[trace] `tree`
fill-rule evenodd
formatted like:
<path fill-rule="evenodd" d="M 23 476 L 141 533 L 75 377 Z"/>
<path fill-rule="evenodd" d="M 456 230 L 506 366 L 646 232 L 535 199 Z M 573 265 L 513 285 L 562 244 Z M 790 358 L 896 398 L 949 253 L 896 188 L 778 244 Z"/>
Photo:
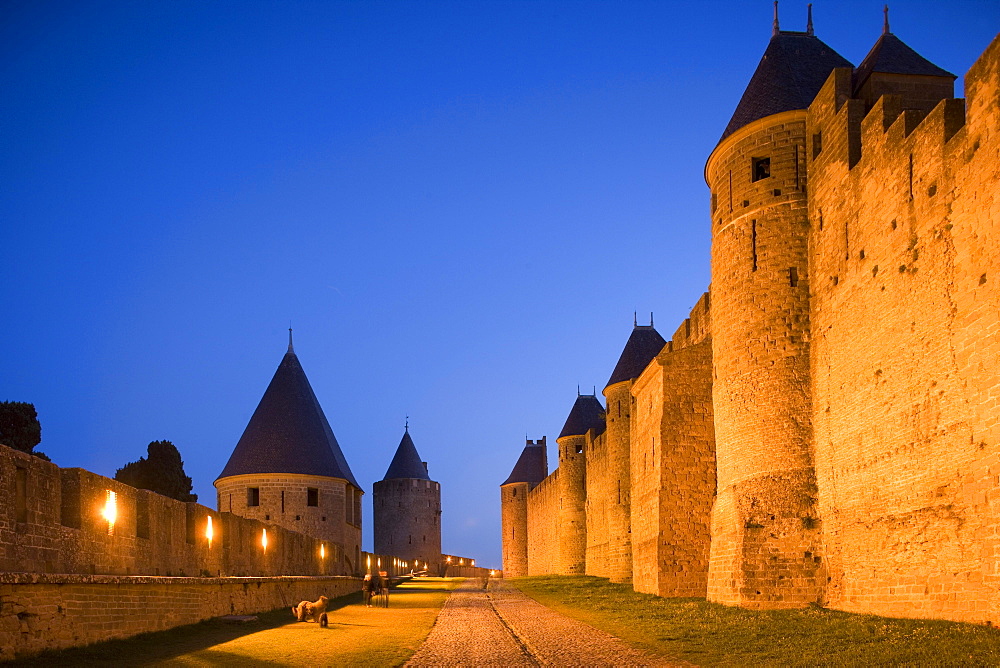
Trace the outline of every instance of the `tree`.
<path fill-rule="evenodd" d="M 33 452 L 33 448 L 41 442 L 41 428 L 34 405 L 28 402 L 0 402 L 0 443 L 16 449 L 49 460 L 47 456 L 40 452 Z"/>
<path fill-rule="evenodd" d="M 182 458 L 177 449 L 171 441 L 152 441 L 147 448 L 147 458 L 141 458 L 137 461 L 129 463 L 116 471 L 115 479 L 137 488 L 149 490 L 180 501 L 189 502 L 197 501 L 197 495 L 192 493 L 192 479 L 184 473 Z"/>

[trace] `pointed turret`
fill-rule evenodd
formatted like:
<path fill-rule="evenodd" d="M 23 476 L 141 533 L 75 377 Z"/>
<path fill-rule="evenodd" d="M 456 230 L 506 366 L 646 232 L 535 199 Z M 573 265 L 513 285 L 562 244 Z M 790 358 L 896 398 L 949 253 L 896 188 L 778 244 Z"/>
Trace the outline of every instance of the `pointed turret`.
<path fill-rule="evenodd" d="M 320 573 L 357 575 L 360 571 L 361 516 L 361 491 L 294 351 L 290 328 L 288 348 L 226 465 L 215 483 L 219 510 L 275 525 L 325 541 L 330 558 L 323 559 Z"/>
<path fill-rule="evenodd" d="M 558 439 L 568 436 L 583 436 L 592 428 L 603 433 L 605 422 L 605 410 L 595 395 L 581 395 L 577 398 L 560 434 Z"/>
<path fill-rule="evenodd" d="M 537 442 L 528 440 L 509 477 L 500 486 L 516 483 L 528 483 L 532 488 L 543 480 L 548 474 L 546 445 L 544 437 Z"/>
<path fill-rule="evenodd" d="M 884 95 L 891 94 L 900 96 L 903 109 L 916 109 L 927 113 L 943 99 L 951 99 L 954 95 L 954 83 L 956 76 L 926 59 L 906 44 L 889 30 L 887 7 L 882 33 L 866 57 L 854 72 L 853 79 L 854 96 L 863 100 L 867 110 L 872 108 L 877 100 Z"/>
<path fill-rule="evenodd" d="M 422 462 L 406 425 L 404 433 L 384 478 L 373 485 L 374 543 L 376 553 L 393 555 L 405 561 L 415 563 L 435 574 L 439 573 L 441 565 L 440 485 L 429 478 L 426 463 Z"/>
<path fill-rule="evenodd" d="M 759 119 L 782 112 L 807 108 L 833 69 L 839 67 L 852 67 L 852 64 L 814 35 L 810 29 L 805 32 L 782 31 L 777 29 L 777 18 L 771 39 L 720 140 L 724 139 L 739 129 Z"/>
<path fill-rule="evenodd" d="M 651 326 L 635 326 L 605 387 L 624 381 L 632 380 L 638 377 L 654 357 L 662 350 L 666 343 L 662 336 Z"/>
<path fill-rule="evenodd" d="M 426 465 L 421 459 L 414 445 L 407 428 L 405 431 L 383 480 L 398 479 L 415 479 L 430 480 Z"/>
<path fill-rule="evenodd" d="M 250 474 L 286 473 L 341 478 L 359 487 L 297 357 L 289 341 L 289 350 L 284 356 L 244 432 L 219 478 Z"/>

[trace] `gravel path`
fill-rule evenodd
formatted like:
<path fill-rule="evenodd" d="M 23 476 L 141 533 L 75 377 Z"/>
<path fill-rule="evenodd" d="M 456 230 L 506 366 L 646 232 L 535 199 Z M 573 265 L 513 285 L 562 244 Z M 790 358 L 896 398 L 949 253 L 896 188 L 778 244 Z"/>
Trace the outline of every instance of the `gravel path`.
<path fill-rule="evenodd" d="M 482 580 L 468 580 L 453 592 L 442 609 L 428 638 L 406 666 L 430 666 L 674 666 L 683 665 L 632 648 L 614 636 L 553 611 L 497 580 L 490 581 L 489 592 L 483 590 Z"/>

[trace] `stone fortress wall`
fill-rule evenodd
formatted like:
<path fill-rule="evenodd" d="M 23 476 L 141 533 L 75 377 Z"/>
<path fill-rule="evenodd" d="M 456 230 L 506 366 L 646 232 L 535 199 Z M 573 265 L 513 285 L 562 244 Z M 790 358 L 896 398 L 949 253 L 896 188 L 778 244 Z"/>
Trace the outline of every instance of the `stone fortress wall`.
<path fill-rule="evenodd" d="M 181 502 L 76 468 L 64 468 L 0 444 L 0 547 L 0 658 L 29 655 L 45 649 L 57 649 L 176 626 L 224 614 L 248 614 L 314 599 L 321 593 L 334 598 L 356 590 L 358 581 L 337 546 L 267 523 L 218 512 L 198 504 Z M 102 514 L 109 492 L 115 492 L 117 515 L 112 530 Z M 206 530 L 211 517 L 214 537 L 209 542 Z M 268 543 L 265 551 L 261 540 L 266 529 Z"/>
<path fill-rule="evenodd" d="M 631 386 L 629 404 L 622 403 L 614 385 L 605 390 L 608 429 L 583 438 L 587 472 L 581 489 L 570 489 L 557 470 L 528 492 L 526 526 L 518 527 L 509 496 L 502 496 L 506 575 L 577 572 L 555 550 L 567 528 L 555 522 L 567 502 L 583 494 L 586 517 L 583 560 L 588 574 L 627 581 L 614 565 L 618 555 L 630 550 L 633 588 L 665 596 L 702 596 L 720 602 L 764 609 L 817 604 L 856 612 L 998 623 L 1000 617 L 1000 325 L 1000 37 L 996 38 L 965 76 L 965 99 L 952 99 L 941 78 L 876 74 L 855 94 L 851 68 L 834 69 L 808 108 L 772 114 L 739 128 L 719 143 L 707 165 L 713 236 L 711 289 Z M 612 512 L 621 500 L 620 452 L 607 437 L 621 409 L 628 420 L 628 545 L 615 534 Z M 508 542 L 520 529 L 528 534 L 527 564 L 506 561 Z M 754 173 L 761 158 L 770 169 Z"/>

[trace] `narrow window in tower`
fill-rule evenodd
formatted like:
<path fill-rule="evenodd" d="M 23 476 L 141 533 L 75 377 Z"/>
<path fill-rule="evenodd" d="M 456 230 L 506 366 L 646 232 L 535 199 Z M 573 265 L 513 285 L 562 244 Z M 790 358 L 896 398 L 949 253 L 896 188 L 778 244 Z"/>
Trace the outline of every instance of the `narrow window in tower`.
<path fill-rule="evenodd" d="M 583 444 L 581 443 L 576 446 L 576 453 L 578 454 L 582 454 L 583 452 Z"/>
<path fill-rule="evenodd" d="M 307 488 L 307 506 L 318 507 L 319 503 L 318 494 L 318 488 Z"/>
<path fill-rule="evenodd" d="M 771 177 L 770 176 L 770 157 L 766 157 L 762 158 L 752 158 L 752 169 L 751 180 L 754 182 Z"/>
<path fill-rule="evenodd" d="M 517 496 L 517 489 L 515 488 L 513 489 L 512 490 L 512 496 L 515 497 Z"/>
<path fill-rule="evenodd" d="M 617 493 L 618 501 L 617 501 L 620 505 L 621 501 L 621 487 L 620 480 L 618 480 L 617 483 Z"/>
<path fill-rule="evenodd" d="M 909 199 L 913 201 L 913 157 L 912 152 L 909 156 L 908 179 L 908 185 Z"/>
<path fill-rule="evenodd" d="M 849 231 L 848 222 L 845 221 L 844 226 L 845 255 L 845 260 L 850 259 L 849 242 Z"/>
<path fill-rule="evenodd" d="M 717 193 L 713 192 L 711 195 L 711 213 L 714 214 L 717 208 Z"/>
<path fill-rule="evenodd" d="M 618 417 L 621 417 L 621 403 L 619 400 L 617 403 L 617 409 Z"/>
<path fill-rule="evenodd" d="M 813 134 L 812 141 L 813 149 L 812 153 L 814 159 L 821 153 L 822 149 L 822 131 Z"/>
<path fill-rule="evenodd" d="M 252 488 L 247 488 L 247 507 L 256 507 L 260 505 L 259 494 L 259 488 L 254 488 L 250 487 Z"/>
<path fill-rule="evenodd" d="M 798 283 L 798 273 L 796 267 L 789 267 L 789 279 L 791 288 L 797 287 Z"/>
<path fill-rule="evenodd" d="M 757 271 L 758 267 L 757 246 L 757 221 L 752 219 L 751 231 L 752 269 L 752 271 Z"/>
<path fill-rule="evenodd" d="M 280 495 L 281 511 L 283 514 L 285 511 L 285 492 L 281 491 Z"/>
<path fill-rule="evenodd" d="M 409 535 L 408 538 L 408 544 L 412 544 L 412 535 Z"/>
<path fill-rule="evenodd" d="M 232 510 L 232 494 L 229 494 L 229 511 L 231 514 Z"/>
<path fill-rule="evenodd" d="M 795 176 L 795 188 L 799 189 L 800 185 L 799 180 L 800 180 L 799 157 L 799 145 L 795 143 L 794 148 Z M 780 190 L 776 189 L 774 192 L 775 196 L 780 195 Z"/>
<path fill-rule="evenodd" d="M 732 179 L 732 171 L 730 170 L 728 174 L 729 190 L 728 188 L 729 198 L 729 212 L 731 213 L 733 212 Z"/>

